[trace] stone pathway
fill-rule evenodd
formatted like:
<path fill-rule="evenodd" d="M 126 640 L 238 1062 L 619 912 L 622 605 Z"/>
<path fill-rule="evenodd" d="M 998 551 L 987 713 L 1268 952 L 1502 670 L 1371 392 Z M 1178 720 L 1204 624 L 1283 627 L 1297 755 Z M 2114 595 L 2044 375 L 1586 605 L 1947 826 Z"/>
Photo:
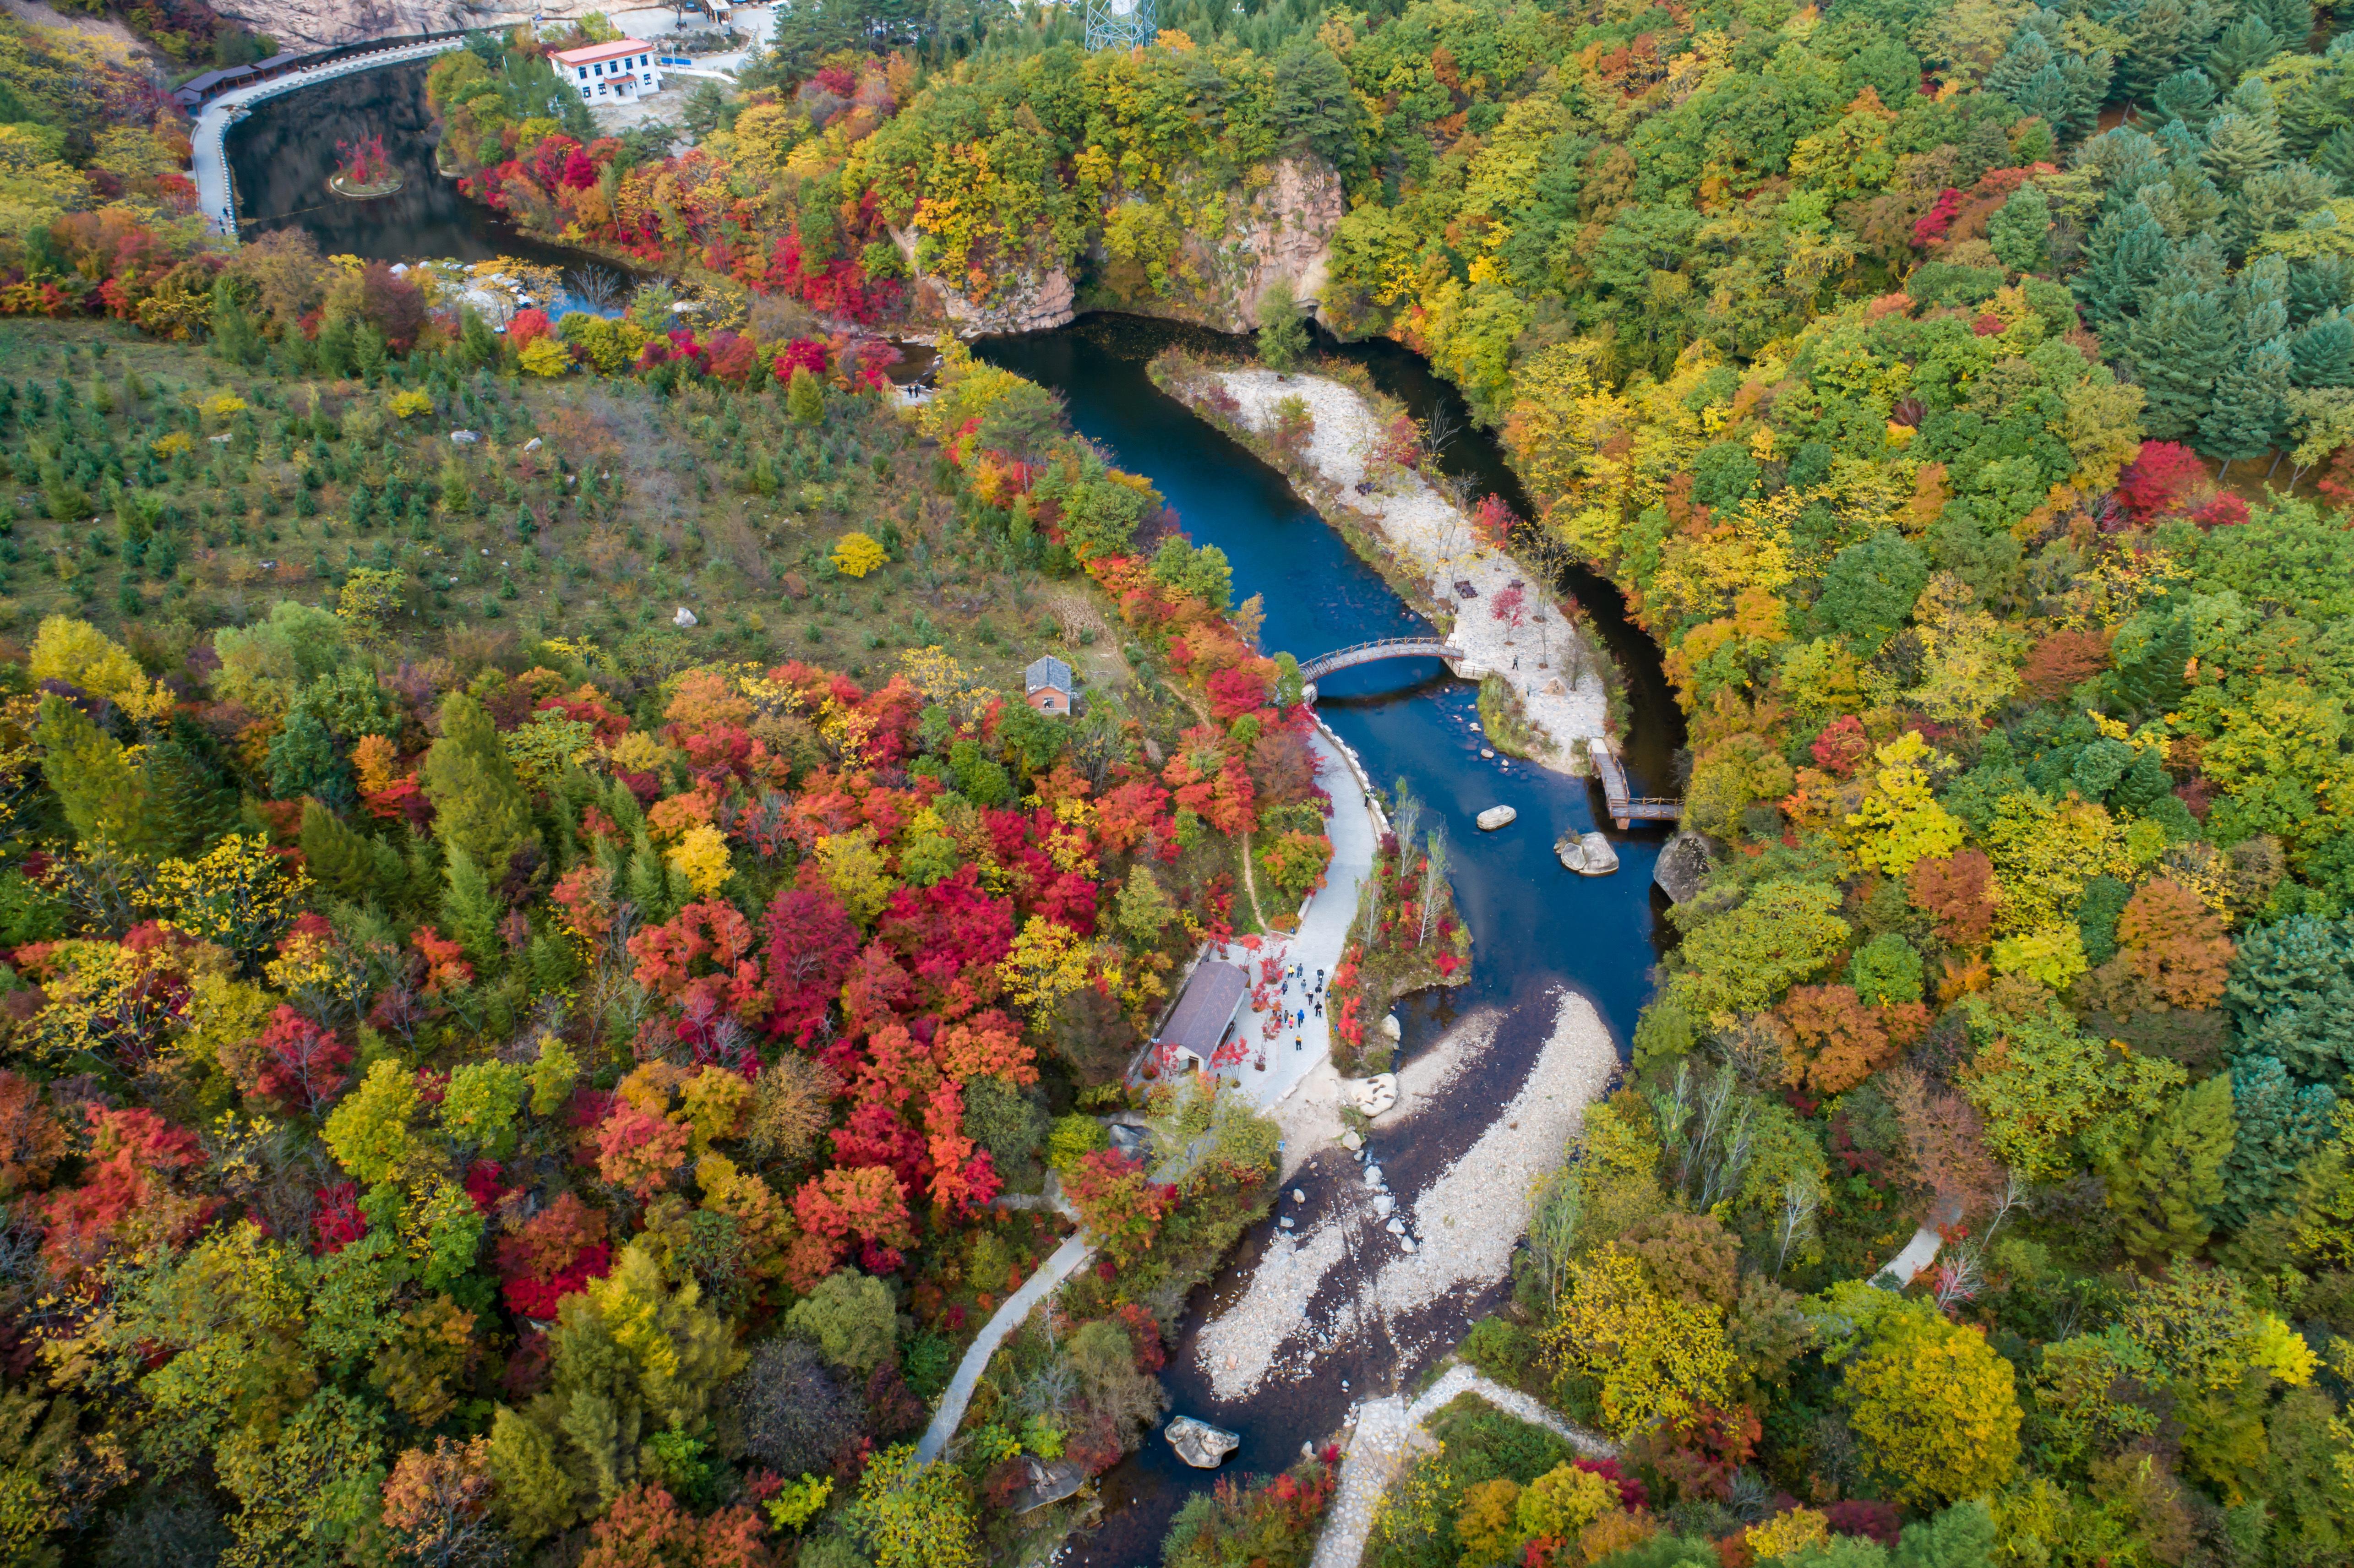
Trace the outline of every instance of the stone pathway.
<path fill-rule="evenodd" d="M 1402 1394 L 1364 1402 L 1355 1408 L 1356 1426 L 1348 1442 L 1338 1491 L 1310 1568 L 1357 1568 L 1384 1491 L 1411 1458 L 1435 1444 L 1423 1424 L 1463 1393 L 1471 1392 L 1506 1414 L 1555 1432 L 1588 1457 L 1614 1457 L 1617 1448 L 1602 1437 L 1570 1424 L 1530 1396 L 1498 1383 L 1468 1365 L 1457 1363 L 1410 1404 Z"/>
<path fill-rule="evenodd" d="M 1067 1238 L 1046 1261 L 990 1319 L 969 1349 L 917 1446 L 917 1459 L 925 1464 L 938 1458 L 960 1425 L 980 1378 L 999 1346 L 1048 1295 L 1087 1262 L 1096 1249 L 1090 1237 L 1082 1230 Z"/>

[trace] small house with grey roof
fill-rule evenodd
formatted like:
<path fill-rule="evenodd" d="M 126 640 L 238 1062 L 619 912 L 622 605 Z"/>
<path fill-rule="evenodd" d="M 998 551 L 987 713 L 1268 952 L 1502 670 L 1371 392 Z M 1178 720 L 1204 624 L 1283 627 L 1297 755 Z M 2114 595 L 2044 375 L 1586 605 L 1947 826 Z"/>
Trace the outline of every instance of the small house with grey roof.
<path fill-rule="evenodd" d="M 1074 679 L 1071 666 L 1057 658 L 1049 655 L 1040 657 L 1030 664 L 1025 671 L 1025 697 L 1030 706 L 1042 713 L 1057 716 L 1068 716 L 1074 712 Z"/>

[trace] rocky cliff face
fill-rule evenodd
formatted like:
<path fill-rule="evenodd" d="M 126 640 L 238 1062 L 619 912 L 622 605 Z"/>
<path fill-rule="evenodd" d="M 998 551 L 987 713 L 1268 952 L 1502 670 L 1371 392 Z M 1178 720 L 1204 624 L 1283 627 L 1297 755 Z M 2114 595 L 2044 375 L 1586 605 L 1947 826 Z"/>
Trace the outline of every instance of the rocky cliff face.
<path fill-rule="evenodd" d="M 297 52 L 386 37 L 503 26 L 529 21 L 535 12 L 546 21 L 576 19 L 593 10 L 611 9 L 592 0 L 547 0 L 546 5 L 517 10 L 504 5 L 468 4 L 463 0 L 220 0 L 217 9 L 276 41 L 283 51 Z"/>
<path fill-rule="evenodd" d="M 917 323 L 945 325 L 958 336 L 966 338 L 1051 329 L 1067 323 L 1075 315 L 1076 289 L 1067 272 L 1059 267 L 1049 270 L 1020 269 L 1005 287 L 985 301 L 976 301 L 939 275 L 924 273 L 916 260 L 919 232 L 913 228 L 891 230 L 892 238 L 915 279 L 910 314 Z"/>
<path fill-rule="evenodd" d="M 1312 158 L 1284 158 L 1272 164 L 1267 181 L 1251 192 L 1220 235 L 1187 237 L 1187 252 L 1203 284 L 1179 288 L 1167 301 L 1139 301 L 1128 307 L 1151 313 L 1172 315 L 1224 331 L 1246 332 L 1257 328 L 1258 301 L 1278 279 L 1288 281 L 1299 302 L 1316 300 L 1324 284 L 1333 238 L 1346 207 L 1338 173 L 1325 160 Z"/>
<path fill-rule="evenodd" d="M 912 313 L 918 322 L 945 325 L 965 337 L 1048 329 L 1067 323 L 1082 306 L 1169 317 L 1229 332 L 1248 332 L 1257 325 L 1257 301 L 1278 278 L 1289 281 L 1297 300 L 1315 300 L 1324 282 L 1332 238 L 1345 209 L 1340 177 L 1328 163 L 1315 158 L 1285 158 L 1261 170 L 1263 177 L 1246 189 L 1204 193 L 1196 207 L 1214 206 L 1226 215 L 1222 226 L 1183 234 L 1167 268 L 1168 287 L 1155 291 L 1140 268 L 1117 265 L 1098 252 L 1098 277 L 1083 301 L 1066 270 L 1023 270 L 989 300 L 977 302 L 942 277 L 917 272 Z M 912 270 L 919 235 L 913 228 L 892 235 Z"/>

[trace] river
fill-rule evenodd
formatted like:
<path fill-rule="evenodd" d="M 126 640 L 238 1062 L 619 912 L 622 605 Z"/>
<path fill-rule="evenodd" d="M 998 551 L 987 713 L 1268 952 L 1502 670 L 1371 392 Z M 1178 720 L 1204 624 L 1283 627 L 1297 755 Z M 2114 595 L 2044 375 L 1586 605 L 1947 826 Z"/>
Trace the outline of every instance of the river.
<path fill-rule="evenodd" d="M 1319 711 L 1384 788 L 1402 779 L 1447 825 L 1458 905 L 1476 943 L 1469 983 L 1402 1004 L 1406 1057 L 1474 1007 L 1497 1007 L 1506 1015 L 1490 1049 L 1447 1089 L 1447 1105 L 1416 1113 L 1410 1138 L 1376 1132 L 1372 1144 L 1400 1202 L 1410 1202 L 1475 1140 L 1526 1075 L 1552 1025 L 1552 998 L 1565 986 L 1591 999 L 1624 1047 L 1650 989 L 1659 899 L 1649 879 L 1664 833 L 1649 827 L 1611 835 L 1622 860 L 1615 875 L 1589 880 L 1562 869 L 1550 848 L 1560 833 L 1600 826 L 1598 788 L 1508 758 L 1483 758 L 1474 689 L 1433 661 L 1401 661 L 1341 672 L 1320 683 Z M 1263 646 L 1308 657 L 1342 645 L 1429 629 L 1271 469 L 1150 384 L 1145 362 L 1172 341 L 1231 351 L 1236 341 L 1147 318 L 1097 314 L 1059 330 L 981 343 L 977 352 L 1064 395 L 1076 429 L 1159 488 L 1193 539 L 1227 553 L 1237 595 L 1264 599 Z M 299 224 L 328 250 L 387 260 L 515 255 L 564 266 L 594 264 L 596 257 L 523 238 L 458 192 L 432 169 L 421 64 L 362 74 L 262 102 L 228 138 L 246 231 Z M 1175 1411 L 1202 1416 L 1243 1436 L 1225 1471 L 1275 1472 L 1338 1430 L 1352 1401 L 1409 1385 L 1430 1359 L 1502 1298 L 1502 1287 L 1443 1301 L 1376 1347 L 1370 1335 L 1323 1358 L 1311 1382 L 1270 1382 L 1246 1400 L 1217 1402 L 1193 1353 L 1201 1323 L 1237 1293 L 1274 1231 L 1272 1220 L 1246 1239 L 1218 1277 L 1195 1296 L 1164 1377 Z M 1076 1568 L 1147 1568 L 1172 1513 L 1213 1478 L 1182 1465 L 1157 1432 L 1104 1479 L 1105 1522 L 1075 1542 L 1063 1561 Z M 1671 793 L 1670 759 L 1683 730 L 1650 640 L 1628 622 L 1617 590 L 1585 573 L 1561 585 L 1575 595 L 1628 681 L 1633 720 L 1626 760 L 1637 793 Z M 1459 397 L 1412 353 L 1380 343 L 1336 347 L 1419 418 L 1442 408 L 1463 429 L 1442 460 L 1528 514 L 1526 501 L 1494 442 L 1469 427 Z M 409 183 L 396 197 L 344 204 L 324 192 L 335 141 L 380 132 Z M 1327 1154 L 1296 1178 L 1316 1208 L 1356 1167 Z M 1500 802 L 1518 810 L 1511 827 L 1483 835 L 1470 819 Z M 1352 1291 L 1362 1276 L 1342 1268 L 1323 1288 Z"/>
<path fill-rule="evenodd" d="M 1622 864 L 1612 877 L 1585 878 L 1562 869 L 1550 849 L 1559 833 L 1598 827 L 1599 788 L 1508 758 L 1483 758 L 1475 689 L 1427 659 L 1363 666 L 1319 682 L 1319 712 L 1384 788 L 1401 779 L 1447 823 L 1458 903 L 1475 942 L 1469 983 L 1403 1004 L 1403 1060 L 1473 1007 L 1499 1006 L 1507 1016 L 1488 1053 L 1447 1090 L 1448 1105 L 1417 1112 L 1406 1138 L 1376 1131 L 1370 1143 L 1401 1203 L 1408 1203 L 1475 1141 L 1526 1076 L 1553 1024 L 1552 995 L 1568 986 L 1593 1000 L 1624 1048 L 1650 987 L 1659 899 L 1649 877 L 1665 833 L 1652 828 L 1611 834 Z M 1430 630 L 1276 471 L 1150 383 L 1145 362 L 1172 341 L 1232 350 L 1235 342 L 1152 319 L 1105 315 L 1054 331 L 981 343 L 981 355 L 1062 393 L 1075 426 L 1122 467 L 1153 481 L 1196 544 L 1219 546 L 1231 560 L 1236 595 L 1264 598 L 1263 646 L 1306 657 L 1352 642 Z M 1503 1288 L 1458 1298 L 1322 1359 L 1309 1383 L 1269 1381 L 1246 1400 L 1218 1402 L 1193 1353 L 1201 1324 L 1238 1294 L 1272 1232 L 1270 1220 L 1195 1298 L 1163 1378 L 1176 1410 L 1236 1431 L 1244 1442 L 1226 1467 L 1271 1474 L 1338 1430 L 1351 1402 L 1411 1385 L 1428 1360 L 1503 1298 Z M 1133 1568 L 1155 1563 L 1169 1517 L 1212 1477 L 1182 1465 L 1157 1434 L 1105 1478 L 1105 1523 L 1075 1544 L 1066 1561 L 1079 1568 Z M 1672 793 L 1669 762 L 1682 729 L 1651 642 L 1627 621 L 1618 594 L 1606 582 L 1583 575 L 1567 584 L 1628 676 L 1634 720 L 1628 760 L 1637 793 Z M 1339 348 L 1420 418 L 1441 407 L 1461 423 L 1462 407 L 1418 357 L 1387 344 Z M 1445 464 L 1528 510 L 1500 451 L 1485 436 L 1467 431 L 1447 449 Z M 1299 1173 L 1313 1213 L 1357 1171 L 1335 1150 Z M 1344 1266 L 1324 1280 L 1311 1315 L 1356 1292 L 1364 1269 Z M 1472 816 L 1499 802 L 1517 809 L 1517 821 L 1493 834 L 1477 832 Z"/>

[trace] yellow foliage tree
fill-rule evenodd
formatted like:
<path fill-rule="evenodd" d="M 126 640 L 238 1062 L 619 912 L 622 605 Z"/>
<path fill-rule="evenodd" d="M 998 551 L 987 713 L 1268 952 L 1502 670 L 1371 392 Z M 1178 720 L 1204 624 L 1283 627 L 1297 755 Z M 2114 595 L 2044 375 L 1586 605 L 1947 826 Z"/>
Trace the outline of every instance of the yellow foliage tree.
<path fill-rule="evenodd" d="M 848 912 L 862 925 L 871 922 L 882 911 L 896 884 L 887 874 L 884 856 L 876 847 L 873 828 L 863 826 L 851 833 L 822 836 L 816 845 L 818 862 L 825 880 Z"/>
<path fill-rule="evenodd" d="M 1010 999 L 1028 1011 L 1034 1019 L 1044 1019 L 1063 999 L 1093 981 L 1096 973 L 1092 946 L 1074 930 L 1038 915 L 1028 918 L 1006 958 L 1001 962 L 999 973 Z"/>
<path fill-rule="evenodd" d="M 1518 1498 L 1515 1518 L 1522 1537 L 1572 1540 L 1596 1520 L 1620 1506 L 1617 1487 L 1596 1473 L 1566 1462 L 1533 1481 Z"/>
<path fill-rule="evenodd" d="M 1887 1314 L 1879 1338 L 1849 1366 L 1841 1383 L 1853 1429 L 1903 1501 L 1925 1509 L 1985 1494 L 2006 1483 L 2018 1469 L 2020 1416 L 2011 1365 L 1988 1347 L 1981 1332 L 1954 1324 L 1924 1307 Z"/>
<path fill-rule="evenodd" d="M 169 711 L 173 702 L 168 692 L 148 678 L 129 652 L 86 621 L 64 616 L 48 616 L 40 622 L 29 660 L 29 676 L 36 684 L 49 680 L 62 681 L 113 702 L 139 720 L 151 719 Z"/>
<path fill-rule="evenodd" d="M 1463 1548 L 1459 1568 L 1477 1568 L 1508 1562 L 1517 1555 L 1516 1547 L 1525 1534 L 1519 1527 L 1515 1508 L 1522 1496 L 1521 1485 L 1505 1476 L 1467 1487 L 1457 1512 L 1455 1525 L 1457 1538 Z"/>
<path fill-rule="evenodd" d="M 533 338 L 519 354 L 519 363 L 524 370 L 535 376 L 552 378 L 566 375 L 572 366 L 572 358 L 565 345 L 551 335 Z"/>
<path fill-rule="evenodd" d="M 1817 1510 L 1791 1509 L 1747 1531 L 1744 1538 L 1754 1557 L 1760 1563 L 1796 1554 L 1807 1549 L 1827 1545 L 1829 1536 L 1827 1516 Z"/>
<path fill-rule="evenodd" d="M 1962 845 L 1963 824 L 1933 798 L 1929 769 L 1935 754 L 1917 732 L 1910 730 L 1876 750 L 1879 766 L 1872 790 L 1858 811 L 1847 817 L 1848 825 L 1862 832 L 1854 851 L 1859 861 L 1894 875 L 1906 875 L 1919 860 L 1948 855 Z"/>
<path fill-rule="evenodd" d="M 878 542 L 863 532 L 852 531 L 840 536 L 832 553 L 833 562 L 842 574 L 860 579 L 887 563 L 888 554 Z"/>
<path fill-rule="evenodd" d="M 1556 1367 L 1598 1380 L 1605 1424 L 1615 1433 L 1628 1435 L 1658 1420 L 1684 1414 L 1698 1404 L 1728 1405 L 1735 1360 L 1725 1340 L 1722 1314 L 1713 1306 L 1668 1298 L 1654 1286 L 1640 1261 L 1614 1242 L 1571 1266 L 1571 1283 L 1556 1321 L 1544 1332 L 1545 1346 Z"/>
<path fill-rule="evenodd" d="M 679 842 L 667 853 L 669 863 L 684 874 L 699 896 L 708 898 L 716 895 L 726 885 L 733 871 L 724 832 L 712 824 L 703 823 L 689 829 Z"/>

